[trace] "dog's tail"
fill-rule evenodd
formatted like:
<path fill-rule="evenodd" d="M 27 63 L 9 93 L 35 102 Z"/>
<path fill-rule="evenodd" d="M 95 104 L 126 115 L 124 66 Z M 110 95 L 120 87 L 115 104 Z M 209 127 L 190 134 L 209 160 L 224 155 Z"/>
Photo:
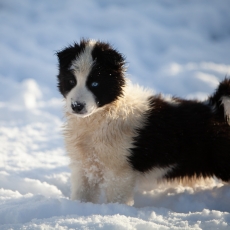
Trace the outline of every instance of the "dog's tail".
<path fill-rule="evenodd" d="M 215 92 L 212 96 L 209 97 L 209 101 L 211 105 L 214 109 L 217 114 L 219 114 L 230 126 L 230 79 L 225 78 L 219 85 Z"/>

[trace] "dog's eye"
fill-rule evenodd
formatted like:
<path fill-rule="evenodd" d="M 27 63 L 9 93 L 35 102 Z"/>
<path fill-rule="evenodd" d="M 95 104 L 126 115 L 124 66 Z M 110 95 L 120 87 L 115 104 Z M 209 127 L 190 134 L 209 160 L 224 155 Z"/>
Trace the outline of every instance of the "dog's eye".
<path fill-rule="evenodd" d="M 74 86 L 76 83 L 77 82 L 73 79 L 69 79 L 69 81 L 68 81 L 71 86 Z"/>
<path fill-rule="evenodd" d="M 97 82 L 92 82 L 91 85 L 92 87 L 96 87 L 100 84 Z"/>

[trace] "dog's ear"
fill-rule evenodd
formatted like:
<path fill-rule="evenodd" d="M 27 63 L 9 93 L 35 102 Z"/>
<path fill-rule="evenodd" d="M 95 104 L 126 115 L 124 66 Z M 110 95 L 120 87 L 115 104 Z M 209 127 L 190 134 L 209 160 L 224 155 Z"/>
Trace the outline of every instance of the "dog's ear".
<path fill-rule="evenodd" d="M 56 53 L 58 57 L 59 65 L 59 69 L 67 69 L 69 66 L 71 62 L 75 57 L 76 55 L 74 47 L 70 46 L 72 47 L 65 48 L 62 50 Z"/>
<path fill-rule="evenodd" d="M 69 68 L 72 61 L 72 60 L 76 59 L 76 58 L 85 48 L 85 44 L 86 46 L 87 41 L 83 40 L 81 40 L 80 44 L 74 43 L 74 45 L 69 45 L 71 46 L 67 47 L 60 51 L 56 52 L 56 54 L 58 58 L 59 64 L 59 69 L 67 69 Z"/>
<path fill-rule="evenodd" d="M 95 60 L 103 66 L 119 71 L 123 69 L 125 64 L 125 58 L 117 51 L 113 48 L 107 43 L 97 42 L 92 52 L 93 59 Z"/>
<path fill-rule="evenodd" d="M 120 53 L 113 49 L 109 49 L 105 51 L 104 50 L 104 55 L 103 55 L 106 60 L 110 66 L 113 66 L 117 68 L 122 69 L 124 65 L 125 61 L 123 57 Z"/>

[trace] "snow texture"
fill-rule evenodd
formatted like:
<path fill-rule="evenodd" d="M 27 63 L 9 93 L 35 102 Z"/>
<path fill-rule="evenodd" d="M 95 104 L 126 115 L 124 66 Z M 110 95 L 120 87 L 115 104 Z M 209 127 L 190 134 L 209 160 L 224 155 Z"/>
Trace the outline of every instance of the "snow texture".
<path fill-rule="evenodd" d="M 133 207 L 120 204 L 102 204 L 82 203 L 70 200 L 69 161 L 65 154 L 61 130 L 64 119 L 62 113 L 62 99 L 56 88 L 57 62 L 55 52 L 84 37 L 108 41 L 127 57 L 128 75 L 133 82 L 153 89 L 156 93 L 161 92 L 165 94 L 189 98 L 205 99 L 225 76 L 230 75 L 230 0 L 206 0 L 202 1 L 196 0 L 155 0 L 129 0 L 85 1 L 75 0 L 57 1 L 4 0 L 0 2 L 0 197 L 0 229 L 145 229 L 230 229 L 230 186 L 214 179 L 189 184 L 173 183 L 156 186 L 150 183 L 139 185 L 135 194 L 135 202 Z"/>

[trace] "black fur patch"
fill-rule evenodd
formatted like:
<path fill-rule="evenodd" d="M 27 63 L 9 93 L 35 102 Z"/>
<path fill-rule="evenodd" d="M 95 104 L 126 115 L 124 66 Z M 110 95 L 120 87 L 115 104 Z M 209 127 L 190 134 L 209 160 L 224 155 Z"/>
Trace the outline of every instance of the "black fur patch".
<path fill-rule="evenodd" d="M 164 168 L 170 166 L 175 167 L 165 177 L 171 179 L 188 176 L 211 176 L 215 175 L 225 181 L 230 180 L 230 172 L 229 168 L 230 162 L 230 128 L 224 119 L 224 115 L 218 111 L 213 112 L 211 106 L 205 104 L 200 102 L 178 99 L 179 104 L 174 105 L 164 101 L 160 96 L 155 96 L 148 99 L 152 109 L 148 114 L 147 123 L 143 128 L 138 130 L 138 135 L 134 140 L 135 147 L 131 149 L 131 155 L 128 159 L 133 169 L 144 173 L 154 168 Z M 219 94 L 218 90 L 215 95 Z"/>
<path fill-rule="evenodd" d="M 95 63 L 88 77 L 87 83 L 87 87 L 92 91 L 96 98 L 99 107 L 103 106 L 112 102 L 118 99 L 118 97 L 122 96 L 123 92 L 123 86 L 125 85 L 124 74 L 124 68 L 125 62 L 123 56 L 109 45 L 108 43 L 97 42 L 92 52 L 92 56 Z M 92 82 L 98 82 L 98 87 L 92 87 Z"/>

